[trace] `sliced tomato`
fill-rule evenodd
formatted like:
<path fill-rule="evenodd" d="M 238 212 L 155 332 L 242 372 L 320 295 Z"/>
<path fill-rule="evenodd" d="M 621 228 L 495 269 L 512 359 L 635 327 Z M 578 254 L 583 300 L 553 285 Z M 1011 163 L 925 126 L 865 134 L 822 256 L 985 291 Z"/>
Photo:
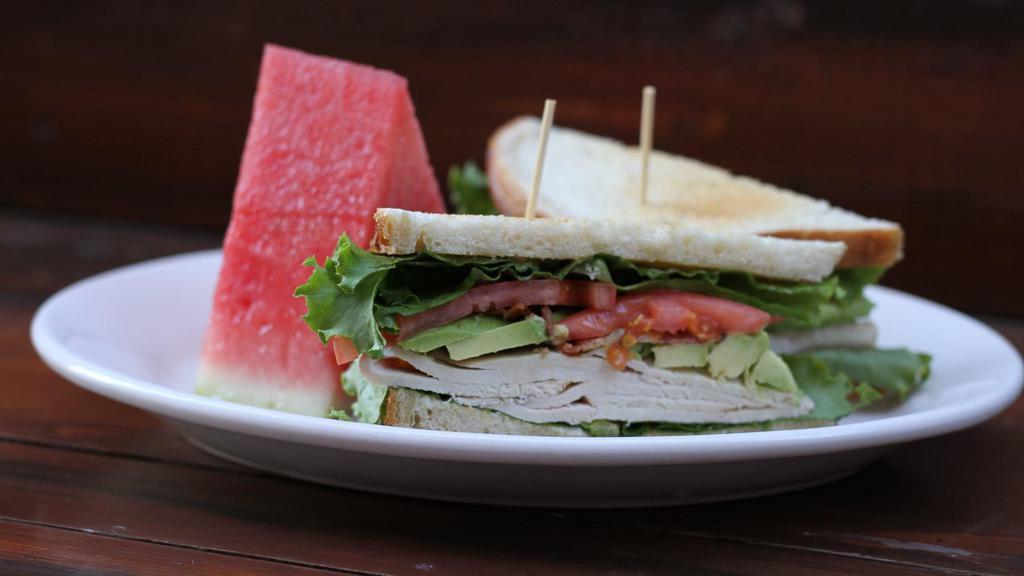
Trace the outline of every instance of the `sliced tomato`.
<path fill-rule="evenodd" d="M 336 359 L 337 365 L 346 365 L 356 359 L 359 354 L 357 349 L 353 342 L 348 338 L 341 336 L 336 336 L 331 338 L 333 348 Z"/>
<path fill-rule="evenodd" d="M 518 306 L 576 306 L 599 310 L 613 309 L 616 301 L 616 287 L 609 283 L 573 280 L 541 279 L 537 280 L 498 282 L 474 287 L 465 294 L 446 304 L 410 316 L 398 317 L 399 341 L 425 330 L 450 323 L 475 313 L 497 312 Z"/>
<path fill-rule="evenodd" d="M 639 332 L 677 333 L 686 332 L 701 340 L 711 339 L 722 333 L 751 333 L 759 331 L 770 321 L 770 315 L 758 309 L 732 301 L 694 293 L 665 291 L 650 291 L 630 294 L 619 298 L 613 310 L 599 310 L 589 309 L 570 315 L 560 322 L 568 331 L 568 340 L 577 340 L 601 337 L 623 327 Z M 643 320 L 642 326 L 629 326 L 638 319 Z"/>
<path fill-rule="evenodd" d="M 700 316 L 712 319 L 725 333 L 757 333 L 773 320 L 770 314 L 754 307 L 726 299 L 695 293 L 677 293 L 676 297 L 681 303 Z"/>
<path fill-rule="evenodd" d="M 566 339 L 570 341 L 582 340 L 604 336 L 620 328 L 624 328 L 630 320 L 644 312 L 645 308 L 642 301 L 633 295 L 628 295 L 618 299 L 614 308 L 607 310 L 587 309 L 568 316 L 559 322 L 559 325 L 565 326 L 568 330 Z"/>

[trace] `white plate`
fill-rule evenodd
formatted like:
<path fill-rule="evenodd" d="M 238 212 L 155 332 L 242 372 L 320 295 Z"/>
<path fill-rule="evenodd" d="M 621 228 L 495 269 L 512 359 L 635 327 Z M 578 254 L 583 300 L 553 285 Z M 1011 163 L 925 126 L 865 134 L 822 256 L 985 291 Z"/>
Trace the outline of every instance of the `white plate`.
<path fill-rule="evenodd" d="M 294 477 L 356 489 L 450 500 L 521 505 L 568 506 L 641 506 L 721 500 L 778 492 L 821 483 L 851 474 L 895 444 L 963 429 L 997 414 L 1019 396 L 1022 380 L 1022 361 L 1014 348 L 990 328 L 949 308 L 890 289 L 872 288 L 868 296 L 878 304 L 873 316 L 881 332 L 880 346 L 904 346 L 934 354 L 933 373 L 926 385 L 901 406 L 857 413 L 831 428 L 693 436 L 628 438 L 549 438 L 443 432 L 386 427 L 289 414 L 197 396 L 191 392 L 221 255 L 217 250 L 158 259 L 101 274 L 64 289 L 45 302 L 32 321 L 32 340 L 39 354 L 55 371 L 88 390 L 162 415 L 176 422 L 188 439 L 204 449 L 228 459 Z"/>

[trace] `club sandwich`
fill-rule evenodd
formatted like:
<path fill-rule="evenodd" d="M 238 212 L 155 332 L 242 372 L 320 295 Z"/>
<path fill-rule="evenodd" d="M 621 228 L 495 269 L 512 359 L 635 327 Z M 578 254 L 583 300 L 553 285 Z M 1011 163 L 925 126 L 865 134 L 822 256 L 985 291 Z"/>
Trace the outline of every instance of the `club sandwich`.
<path fill-rule="evenodd" d="M 306 321 L 325 345 L 334 347 L 343 386 L 354 402 L 331 412 L 334 417 L 386 425 L 449 431 L 558 436 L 618 436 L 750 431 L 829 425 L 856 409 L 878 402 L 899 402 L 928 376 L 929 357 L 902 349 L 878 350 L 865 287 L 880 279 L 884 265 L 840 267 L 850 250 L 844 241 L 796 239 L 698 229 L 683 223 L 600 218 L 525 218 L 496 215 L 429 214 L 395 209 L 377 209 L 371 249 L 364 251 L 343 235 L 333 255 L 321 263 L 310 259 L 311 277 L 295 293 L 306 300 Z"/>

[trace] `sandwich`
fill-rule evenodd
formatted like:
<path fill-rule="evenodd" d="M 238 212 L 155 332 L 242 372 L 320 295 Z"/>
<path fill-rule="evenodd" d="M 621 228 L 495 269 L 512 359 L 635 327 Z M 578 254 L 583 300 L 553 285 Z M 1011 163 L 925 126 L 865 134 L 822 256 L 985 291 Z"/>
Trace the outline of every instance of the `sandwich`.
<path fill-rule="evenodd" d="M 294 293 L 306 302 L 305 322 L 335 353 L 345 391 L 354 397 L 351 407 L 332 411 L 333 417 L 397 426 L 451 431 L 560 436 L 616 436 L 748 431 L 827 425 L 870 403 L 902 401 L 928 376 L 929 357 L 901 349 L 877 350 L 864 287 L 880 278 L 882 267 L 837 268 L 849 250 L 844 242 L 793 239 L 699 230 L 668 222 L 570 218 L 527 219 L 497 215 L 428 214 L 395 209 L 377 209 L 371 250 L 363 250 L 343 235 L 333 255 L 321 262 L 307 260 L 312 274 Z"/>

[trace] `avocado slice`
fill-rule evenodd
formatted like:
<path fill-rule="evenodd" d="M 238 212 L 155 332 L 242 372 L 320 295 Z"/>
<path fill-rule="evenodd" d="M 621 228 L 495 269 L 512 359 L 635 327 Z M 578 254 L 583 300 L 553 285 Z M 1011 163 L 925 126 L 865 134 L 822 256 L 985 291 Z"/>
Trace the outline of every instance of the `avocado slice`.
<path fill-rule="evenodd" d="M 487 331 L 463 340 L 446 345 L 446 347 L 452 360 L 463 360 L 508 349 L 537 344 L 546 342 L 548 338 L 544 320 L 535 316 Z"/>
<path fill-rule="evenodd" d="M 508 324 L 505 320 L 499 317 L 480 314 L 466 317 L 451 323 L 421 332 L 399 343 L 402 348 L 416 353 L 426 353 L 441 347 L 469 338 Z"/>
<path fill-rule="evenodd" d="M 654 356 L 654 366 L 661 368 L 696 368 L 706 366 L 711 346 L 710 343 L 678 343 L 676 344 L 656 346 L 652 348 Z"/>
<path fill-rule="evenodd" d="M 713 348 L 708 356 L 708 369 L 711 375 L 716 378 L 724 377 L 729 378 L 737 378 L 758 361 L 764 352 L 768 350 L 769 342 L 768 334 L 762 332 L 753 335 L 739 334 L 730 334 Z"/>
<path fill-rule="evenodd" d="M 795 392 L 799 390 L 794 377 L 788 366 L 781 357 L 769 349 L 765 351 L 749 373 L 749 377 L 755 384 L 768 387 L 785 392 Z"/>

